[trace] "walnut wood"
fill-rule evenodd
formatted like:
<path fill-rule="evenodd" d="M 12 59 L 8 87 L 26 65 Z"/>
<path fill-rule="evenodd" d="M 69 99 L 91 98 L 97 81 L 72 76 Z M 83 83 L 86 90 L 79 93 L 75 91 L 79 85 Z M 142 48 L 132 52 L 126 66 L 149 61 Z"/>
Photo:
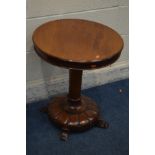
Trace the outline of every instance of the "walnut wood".
<path fill-rule="evenodd" d="M 123 46 L 123 41 L 119 34 L 115 31 L 107 26 L 98 23 L 85 20 L 75 19 L 64 19 L 62 20 L 51 21 L 40 26 L 34 31 L 33 36 L 33 41 L 35 50 L 39 56 L 48 62 L 55 65 L 67 68 L 69 68 L 69 91 L 68 95 L 57 97 L 55 98 L 49 103 L 47 108 L 43 108 L 42 111 L 48 113 L 50 119 L 57 125 L 61 127 L 62 131 L 60 135 L 61 139 L 66 141 L 68 138 L 69 132 L 74 131 L 82 131 L 90 128 L 96 126 L 103 128 L 106 128 L 110 125 L 105 121 L 100 118 L 99 110 L 95 102 L 89 98 L 81 95 L 82 73 L 84 69 L 94 69 L 106 66 L 111 64 L 116 61 L 119 57 L 121 53 Z"/>

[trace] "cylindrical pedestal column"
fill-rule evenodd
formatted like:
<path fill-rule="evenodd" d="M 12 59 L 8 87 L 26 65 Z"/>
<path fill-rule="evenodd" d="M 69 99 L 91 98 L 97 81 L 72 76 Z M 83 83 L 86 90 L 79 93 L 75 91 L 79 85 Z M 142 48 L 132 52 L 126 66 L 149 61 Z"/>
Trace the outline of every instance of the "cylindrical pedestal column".
<path fill-rule="evenodd" d="M 69 72 L 69 89 L 68 100 L 70 103 L 70 105 L 75 106 L 76 106 L 80 105 L 81 101 L 80 103 L 81 97 L 81 92 L 82 76 L 82 70 L 76 70 L 70 69 Z"/>

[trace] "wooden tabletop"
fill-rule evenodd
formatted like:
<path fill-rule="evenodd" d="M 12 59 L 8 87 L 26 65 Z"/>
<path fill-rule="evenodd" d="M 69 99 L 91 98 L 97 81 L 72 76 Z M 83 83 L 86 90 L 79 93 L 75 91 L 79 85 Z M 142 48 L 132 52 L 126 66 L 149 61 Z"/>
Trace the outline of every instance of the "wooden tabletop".
<path fill-rule="evenodd" d="M 40 56 L 47 61 L 55 65 L 64 67 L 68 68 L 81 69 L 90 69 L 102 67 L 110 64 L 117 60 L 122 50 L 123 46 L 123 41 L 119 34 L 115 31 L 107 26 L 94 22 L 85 20 L 77 19 L 63 19 L 59 20 L 51 21 L 40 26 L 34 31 L 33 35 L 33 39 L 34 47 L 39 56 Z"/>

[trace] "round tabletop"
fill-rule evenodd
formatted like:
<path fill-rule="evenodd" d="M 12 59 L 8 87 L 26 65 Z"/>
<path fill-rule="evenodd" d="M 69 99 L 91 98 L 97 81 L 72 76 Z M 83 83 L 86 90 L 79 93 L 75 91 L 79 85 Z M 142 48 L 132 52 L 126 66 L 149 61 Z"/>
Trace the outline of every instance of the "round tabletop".
<path fill-rule="evenodd" d="M 61 66 L 66 68 L 81 69 L 90 69 L 99 68 L 111 64 L 117 60 L 122 50 L 123 46 L 123 41 L 120 35 L 115 31 L 109 27 L 95 22 L 85 20 L 77 19 L 62 19 L 48 22 L 40 26 L 34 31 L 33 36 L 33 41 L 35 50 L 38 54 L 40 56 L 47 61 L 54 65 Z"/>

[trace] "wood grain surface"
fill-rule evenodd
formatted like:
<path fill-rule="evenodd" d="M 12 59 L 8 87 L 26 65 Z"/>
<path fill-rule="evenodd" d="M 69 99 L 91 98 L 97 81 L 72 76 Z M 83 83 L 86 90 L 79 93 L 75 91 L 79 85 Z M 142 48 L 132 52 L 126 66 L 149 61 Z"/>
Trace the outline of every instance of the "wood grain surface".
<path fill-rule="evenodd" d="M 63 19 L 59 20 L 51 21 L 40 26 L 34 31 L 33 36 L 33 40 L 34 46 L 38 54 L 49 62 L 56 65 L 69 68 L 86 69 L 98 68 L 112 63 L 118 58 L 122 50 L 123 46 L 123 41 L 121 37 L 117 32 L 110 28 L 104 25 L 94 22 L 85 20 L 77 19 Z"/>

